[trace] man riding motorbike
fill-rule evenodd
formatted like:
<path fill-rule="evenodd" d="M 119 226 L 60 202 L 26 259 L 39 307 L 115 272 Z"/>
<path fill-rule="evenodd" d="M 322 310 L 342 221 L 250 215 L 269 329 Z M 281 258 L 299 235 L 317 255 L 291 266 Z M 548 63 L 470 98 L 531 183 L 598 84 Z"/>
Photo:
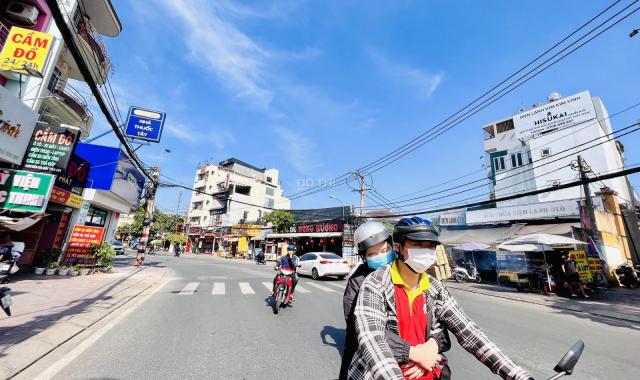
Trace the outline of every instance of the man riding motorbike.
<path fill-rule="evenodd" d="M 351 274 L 344 292 L 343 303 L 344 315 L 346 322 L 346 334 L 339 380 L 346 380 L 348 376 L 348 370 L 352 359 L 358 348 L 358 343 L 354 317 L 355 303 L 363 281 L 370 273 L 391 263 L 395 260 L 396 254 L 393 250 L 393 244 L 391 235 L 383 224 L 379 222 L 367 222 L 358 227 L 354 233 L 354 242 L 363 261 Z M 407 375 L 419 378 L 425 374 L 426 370 L 419 365 L 414 363 L 419 363 L 438 353 L 440 346 L 443 352 L 449 349 L 450 343 L 446 330 L 438 329 L 438 334 L 432 334 L 438 343 L 431 342 L 420 347 L 412 347 L 410 343 L 401 338 L 398 334 L 386 330 L 386 340 L 397 361 L 407 368 Z"/>
<path fill-rule="evenodd" d="M 388 329 L 415 346 L 432 341 L 432 332 L 439 328 L 445 328 L 454 334 L 461 346 L 503 379 L 514 380 L 530 380 L 532 376 L 508 358 L 477 326 L 464 312 L 441 282 L 424 273 L 436 262 L 436 246 L 440 244 L 438 232 L 430 222 L 418 217 L 400 219 L 394 230 L 394 247 L 398 257 L 391 265 L 384 266 L 367 277 L 362 284 L 355 308 L 355 321 L 359 347 L 349 367 L 349 379 L 408 379 L 407 369 L 399 367 L 385 334 Z M 439 355 L 433 355 L 429 360 L 419 364 L 428 372 L 419 379 L 439 379 L 442 359 Z"/>
<path fill-rule="evenodd" d="M 281 256 L 280 260 L 276 263 L 276 270 L 278 271 L 282 268 L 287 268 L 293 272 L 292 279 L 291 299 L 293 300 L 294 296 L 295 289 L 298 282 L 298 276 L 297 271 L 299 260 L 295 253 L 296 249 L 294 245 L 289 245 L 287 249 L 287 254 Z M 276 282 L 279 275 L 279 271 L 273 281 L 273 289 L 272 293 L 275 293 Z"/>

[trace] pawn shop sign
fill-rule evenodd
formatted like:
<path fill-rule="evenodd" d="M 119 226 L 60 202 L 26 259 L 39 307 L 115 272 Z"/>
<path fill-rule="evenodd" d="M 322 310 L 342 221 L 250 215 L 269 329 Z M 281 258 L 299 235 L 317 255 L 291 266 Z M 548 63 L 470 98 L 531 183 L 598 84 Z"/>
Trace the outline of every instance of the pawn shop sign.
<path fill-rule="evenodd" d="M 160 141 L 166 114 L 162 112 L 148 110 L 136 107 L 131 107 L 129 111 L 125 132 L 127 136 L 132 138 L 154 142 L 158 142 Z"/>
<path fill-rule="evenodd" d="M 31 74 L 33 73 L 41 75 L 54 38 L 51 34 L 34 31 L 14 26 L 10 31 L 0 55 L 0 70 L 17 72 L 21 74 Z"/>

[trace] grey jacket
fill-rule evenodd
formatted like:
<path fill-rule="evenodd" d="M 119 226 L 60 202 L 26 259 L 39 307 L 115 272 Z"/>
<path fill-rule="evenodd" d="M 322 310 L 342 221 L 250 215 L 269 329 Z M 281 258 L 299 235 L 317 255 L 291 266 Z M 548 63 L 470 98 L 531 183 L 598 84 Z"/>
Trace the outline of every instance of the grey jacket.
<path fill-rule="evenodd" d="M 390 274 L 390 264 L 369 275 L 362 284 L 355 308 L 355 323 L 358 336 L 359 349 L 355 354 L 348 372 L 349 379 L 391 379 L 404 380 L 403 376 L 396 359 L 386 339 L 386 330 L 398 334 L 398 318 L 396 312 L 395 294 Z M 466 315 L 441 282 L 430 276 L 431 287 L 424 294 L 428 312 L 430 332 L 428 336 L 436 336 L 446 329 L 453 333 L 462 347 L 473 355 L 493 372 L 507 380 L 533 380 L 531 376 L 502 353 L 499 349 Z"/>

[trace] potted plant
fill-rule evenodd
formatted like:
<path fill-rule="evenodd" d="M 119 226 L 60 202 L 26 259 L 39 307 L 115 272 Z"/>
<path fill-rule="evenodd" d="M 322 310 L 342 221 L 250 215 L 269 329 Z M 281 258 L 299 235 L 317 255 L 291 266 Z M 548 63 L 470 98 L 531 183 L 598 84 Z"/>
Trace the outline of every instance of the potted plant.
<path fill-rule="evenodd" d="M 115 251 L 109 242 L 103 242 L 95 251 L 96 261 L 96 265 L 103 269 L 101 271 L 110 272 L 112 268 L 112 260 L 117 255 Z"/>
<path fill-rule="evenodd" d="M 68 275 L 69 269 L 66 265 L 62 265 L 58 270 L 58 275 L 63 276 L 64 276 Z"/>
<path fill-rule="evenodd" d="M 47 268 L 45 272 L 45 275 L 49 276 L 51 275 L 55 275 L 58 267 L 57 263 L 50 263 Z"/>
<path fill-rule="evenodd" d="M 47 268 L 45 272 L 46 275 L 51 275 L 55 274 L 57 268 L 57 264 L 61 253 L 61 250 L 57 248 L 50 248 L 42 252 L 42 263 L 44 264 L 43 268 Z M 38 272 L 35 273 L 38 274 Z"/>
<path fill-rule="evenodd" d="M 79 273 L 80 266 L 78 265 L 77 265 L 69 270 L 69 275 L 73 276 L 77 276 Z"/>

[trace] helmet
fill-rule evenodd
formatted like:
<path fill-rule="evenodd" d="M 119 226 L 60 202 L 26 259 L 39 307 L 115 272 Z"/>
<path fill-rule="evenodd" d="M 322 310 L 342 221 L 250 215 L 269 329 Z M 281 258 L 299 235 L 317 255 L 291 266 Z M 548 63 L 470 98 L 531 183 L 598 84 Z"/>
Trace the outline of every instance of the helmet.
<path fill-rule="evenodd" d="M 358 249 L 359 254 L 363 255 L 368 248 L 385 241 L 390 240 L 391 235 L 382 223 L 373 221 L 365 223 L 359 226 L 354 233 L 354 241 Z"/>
<path fill-rule="evenodd" d="M 413 217 L 411 218 L 404 218 L 399 221 L 395 227 L 394 232 L 394 240 L 400 243 L 404 243 L 405 240 L 420 241 L 432 241 L 440 244 L 439 234 L 431 222 L 419 217 Z"/>

